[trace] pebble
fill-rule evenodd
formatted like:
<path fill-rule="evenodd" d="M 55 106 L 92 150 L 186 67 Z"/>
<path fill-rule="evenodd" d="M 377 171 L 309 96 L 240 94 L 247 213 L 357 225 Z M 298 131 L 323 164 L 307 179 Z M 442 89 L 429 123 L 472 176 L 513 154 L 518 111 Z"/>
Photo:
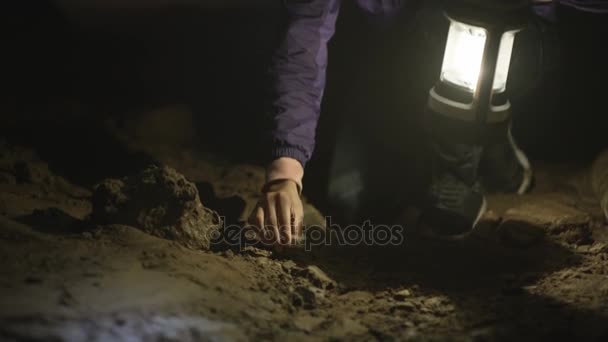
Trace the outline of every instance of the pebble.
<path fill-rule="evenodd" d="M 593 254 L 608 253 L 608 247 L 606 244 L 602 243 L 594 243 L 588 250 L 588 252 Z"/>
<path fill-rule="evenodd" d="M 292 295 L 292 302 L 294 306 L 301 306 L 307 309 L 311 309 L 315 307 L 324 302 L 325 298 L 325 291 L 319 288 L 311 286 L 300 286 L 295 289 Z"/>
<path fill-rule="evenodd" d="M 399 300 L 404 300 L 412 295 L 410 290 L 408 289 L 404 289 L 399 291 L 394 294 L 394 299 Z"/>
<path fill-rule="evenodd" d="M 302 276 L 306 277 L 313 285 L 319 288 L 326 290 L 332 289 L 336 287 L 337 283 L 318 267 L 317 266 L 311 265 L 302 270 L 295 272 L 295 275 Z"/>

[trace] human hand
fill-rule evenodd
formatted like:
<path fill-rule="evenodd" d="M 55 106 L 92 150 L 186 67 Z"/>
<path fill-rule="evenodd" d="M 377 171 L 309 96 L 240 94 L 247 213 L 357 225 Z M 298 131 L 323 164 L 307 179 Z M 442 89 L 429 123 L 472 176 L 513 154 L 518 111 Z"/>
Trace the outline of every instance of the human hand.
<path fill-rule="evenodd" d="M 294 181 L 287 179 L 278 179 L 280 180 L 270 181 L 264 186 L 262 198 L 258 202 L 249 219 L 249 225 L 256 231 L 263 242 L 276 246 L 279 245 L 288 245 L 295 244 L 302 234 L 303 206 L 299 191 L 298 184 Z"/>

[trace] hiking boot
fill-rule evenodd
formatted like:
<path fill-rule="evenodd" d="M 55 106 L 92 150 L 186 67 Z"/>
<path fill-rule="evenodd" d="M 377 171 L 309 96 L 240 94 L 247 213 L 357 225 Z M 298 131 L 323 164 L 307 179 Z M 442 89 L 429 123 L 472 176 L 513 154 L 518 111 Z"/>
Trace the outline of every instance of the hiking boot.
<path fill-rule="evenodd" d="M 521 195 L 527 193 L 533 186 L 534 182 L 533 173 L 530 162 L 525 154 L 517 145 L 509 129 L 507 133 L 507 139 L 501 142 L 489 145 L 484 148 L 483 155 L 480 164 L 480 173 L 483 185 L 488 192 L 503 193 L 515 193 Z"/>
<path fill-rule="evenodd" d="M 477 174 L 483 148 L 478 146 L 442 142 L 432 144 L 434 161 L 433 166 L 433 178 L 427 194 L 426 202 L 423 209 L 422 220 L 431 226 L 433 235 L 438 235 L 446 237 L 459 237 L 467 234 L 472 230 L 486 211 L 486 202 L 483 190 Z"/>
<path fill-rule="evenodd" d="M 433 182 L 429 191 L 428 203 L 423 213 L 423 221 L 431 225 L 432 232 L 437 235 L 447 237 L 458 237 L 463 236 L 470 232 L 477 224 L 486 211 L 487 203 L 479 182 L 472 186 L 470 186 L 453 176 L 449 175 L 445 175 Z"/>

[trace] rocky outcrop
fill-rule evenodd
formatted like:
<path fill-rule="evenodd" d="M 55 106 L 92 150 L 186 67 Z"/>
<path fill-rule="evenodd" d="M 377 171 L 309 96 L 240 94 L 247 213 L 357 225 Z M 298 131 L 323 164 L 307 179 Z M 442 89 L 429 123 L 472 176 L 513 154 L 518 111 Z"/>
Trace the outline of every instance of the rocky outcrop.
<path fill-rule="evenodd" d="M 96 185 L 92 199 L 93 208 L 92 220 L 102 224 L 122 224 L 136 227 L 150 234 L 163 238 L 176 241 L 187 247 L 197 249 L 208 249 L 221 224 L 221 220 L 218 214 L 202 205 L 196 185 L 189 181 L 175 170 L 167 166 L 151 166 L 136 175 L 120 179 L 107 179 Z"/>
<path fill-rule="evenodd" d="M 545 236 L 553 237 L 557 240 L 570 244 L 587 244 L 592 242 L 592 235 L 590 226 L 591 218 L 588 214 L 577 209 L 556 201 L 545 200 L 531 203 L 525 203 L 506 211 L 498 228 L 501 238 L 510 244 L 521 246 L 528 246 L 537 242 Z"/>

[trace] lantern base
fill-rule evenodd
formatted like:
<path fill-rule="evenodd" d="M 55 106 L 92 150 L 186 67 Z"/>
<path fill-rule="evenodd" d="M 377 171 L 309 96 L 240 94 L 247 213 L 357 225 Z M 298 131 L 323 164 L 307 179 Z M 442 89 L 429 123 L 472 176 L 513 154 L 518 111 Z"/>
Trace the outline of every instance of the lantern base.
<path fill-rule="evenodd" d="M 479 145 L 485 145 L 497 143 L 507 135 L 511 122 L 510 117 L 507 117 L 504 121 L 480 123 L 474 120 L 466 121 L 458 119 L 439 113 L 431 107 L 429 107 L 425 116 L 425 125 L 428 135 L 432 138 L 438 138 L 456 143 Z"/>
<path fill-rule="evenodd" d="M 429 92 L 428 106 L 432 111 L 450 118 L 461 121 L 493 124 L 506 121 L 510 118 L 510 103 L 506 97 L 504 92 L 492 95 L 492 102 L 487 110 L 481 110 L 477 106 L 471 94 L 455 86 L 441 82 L 439 82 Z"/>

